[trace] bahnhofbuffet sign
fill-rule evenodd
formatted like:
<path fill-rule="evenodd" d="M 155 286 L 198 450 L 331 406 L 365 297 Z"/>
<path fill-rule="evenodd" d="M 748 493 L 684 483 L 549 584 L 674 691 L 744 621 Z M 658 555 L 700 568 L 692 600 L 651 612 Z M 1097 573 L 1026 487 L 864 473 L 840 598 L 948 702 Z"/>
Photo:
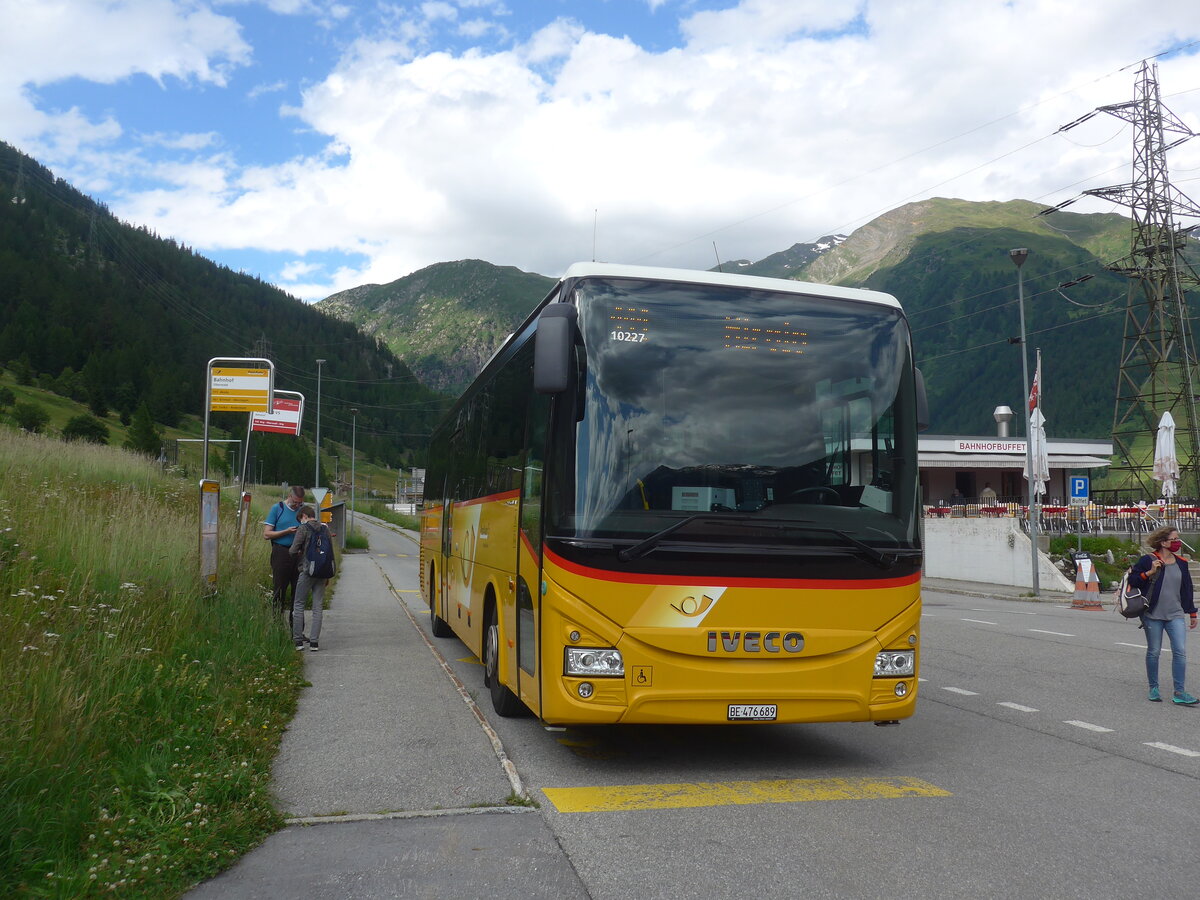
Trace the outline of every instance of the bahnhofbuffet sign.
<path fill-rule="evenodd" d="M 1024 440 L 1007 440 L 1003 439 L 991 440 L 960 440 L 956 441 L 955 452 L 970 453 L 1019 453 L 1024 454 L 1026 450 L 1026 444 Z"/>

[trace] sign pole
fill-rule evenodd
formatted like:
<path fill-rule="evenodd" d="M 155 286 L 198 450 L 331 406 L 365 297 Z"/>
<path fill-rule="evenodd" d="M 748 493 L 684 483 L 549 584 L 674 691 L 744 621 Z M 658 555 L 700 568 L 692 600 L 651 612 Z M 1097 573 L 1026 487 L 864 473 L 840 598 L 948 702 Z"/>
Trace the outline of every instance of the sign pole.
<path fill-rule="evenodd" d="M 202 581 L 215 590 L 218 573 L 217 566 L 219 537 L 218 522 L 220 483 L 208 479 L 210 428 L 211 411 L 253 412 L 272 410 L 275 368 L 270 360 L 255 358 L 217 358 L 209 359 L 206 371 L 206 389 L 203 446 L 202 479 L 200 483 L 200 561 Z M 239 518 L 243 517 L 239 503 Z M 243 470 L 247 453 L 243 459 Z"/>
<path fill-rule="evenodd" d="M 220 485 L 217 481 L 205 479 L 200 482 L 200 554 L 202 583 L 213 591 L 216 587 L 218 570 L 218 553 L 219 541 L 218 520 Z"/>

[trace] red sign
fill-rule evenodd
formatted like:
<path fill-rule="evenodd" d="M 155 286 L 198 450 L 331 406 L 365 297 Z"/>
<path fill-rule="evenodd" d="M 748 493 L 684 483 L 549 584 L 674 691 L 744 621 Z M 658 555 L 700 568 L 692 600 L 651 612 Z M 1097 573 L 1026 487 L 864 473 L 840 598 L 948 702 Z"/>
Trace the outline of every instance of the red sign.
<path fill-rule="evenodd" d="M 251 430 L 259 432 L 279 433 L 295 436 L 299 435 L 302 415 L 303 403 L 302 398 L 295 399 L 281 396 L 276 392 L 272 412 L 268 413 L 258 412 L 252 413 Z"/>

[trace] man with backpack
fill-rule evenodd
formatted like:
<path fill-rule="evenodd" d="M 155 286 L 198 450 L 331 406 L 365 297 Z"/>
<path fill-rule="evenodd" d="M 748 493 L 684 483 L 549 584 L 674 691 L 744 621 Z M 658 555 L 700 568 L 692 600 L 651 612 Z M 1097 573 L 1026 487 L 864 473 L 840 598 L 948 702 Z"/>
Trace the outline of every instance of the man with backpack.
<path fill-rule="evenodd" d="M 318 641 L 322 623 L 323 603 L 326 586 L 335 573 L 335 561 L 332 534 L 327 526 L 319 521 L 312 506 L 305 505 L 300 508 L 298 515 L 300 523 L 289 551 L 291 557 L 299 562 L 299 576 L 292 613 L 292 636 L 297 650 L 303 650 L 306 642 L 310 651 L 319 651 Z M 306 638 L 304 634 L 304 611 L 306 601 L 311 592 L 312 610 L 310 635 Z"/>
<path fill-rule="evenodd" d="M 297 558 L 289 553 L 299 522 L 296 511 L 304 504 L 305 488 L 294 484 L 289 489 L 287 496 L 272 507 L 264 523 L 264 538 L 272 543 L 270 563 L 273 583 L 273 605 L 276 612 L 281 615 L 287 612 L 290 618 L 298 581 Z M 289 588 L 292 596 L 290 602 L 287 596 Z"/>

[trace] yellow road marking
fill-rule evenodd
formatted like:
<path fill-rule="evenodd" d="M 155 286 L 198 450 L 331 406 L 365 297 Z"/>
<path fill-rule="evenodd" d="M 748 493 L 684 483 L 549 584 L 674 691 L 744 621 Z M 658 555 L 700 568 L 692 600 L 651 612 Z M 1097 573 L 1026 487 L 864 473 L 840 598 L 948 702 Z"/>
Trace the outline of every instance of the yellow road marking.
<path fill-rule="evenodd" d="M 470 663 L 479 665 L 483 664 L 481 660 L 476 656 L 472 655 L 472 656 L 461 658 L 456 661 L 466 663 Z"/>
<path fill-rule="evenodd" d="M 547 788 L 542 791 L 560 813 L 600 812 L 815 801 L 894 799 L 906 797 L 950 797 L 951 793 L 919 779 L 904 777 L 860 777 L 856 778 L 800 779 L 706 783 L 656 784 L 597 787 Z"/>

